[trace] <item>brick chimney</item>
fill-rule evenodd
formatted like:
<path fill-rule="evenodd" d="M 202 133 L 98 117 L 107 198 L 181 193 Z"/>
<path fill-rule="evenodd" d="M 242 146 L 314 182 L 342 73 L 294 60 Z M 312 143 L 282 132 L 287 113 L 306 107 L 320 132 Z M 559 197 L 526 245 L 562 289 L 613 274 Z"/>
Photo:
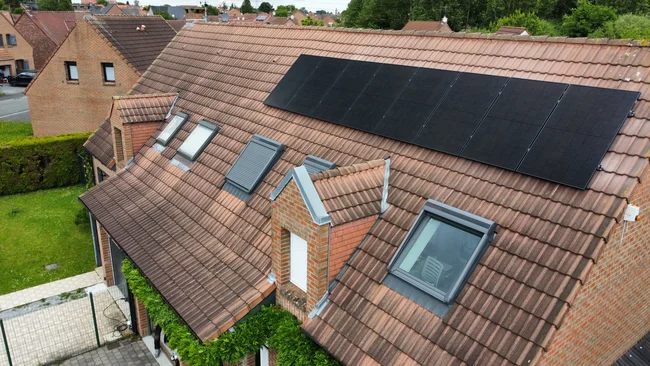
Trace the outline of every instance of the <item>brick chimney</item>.
<path fill-rule="evenodd" d="M 310 174 L 304 166 L 293 168 L 272 194 L 272 270 L 276 280 L 278 304 L 290 311 L 303 321 L 326 295 L 329 286 L 372 227 L 379 216 L 387 207 L 389 159 L 382 159 Z"/>

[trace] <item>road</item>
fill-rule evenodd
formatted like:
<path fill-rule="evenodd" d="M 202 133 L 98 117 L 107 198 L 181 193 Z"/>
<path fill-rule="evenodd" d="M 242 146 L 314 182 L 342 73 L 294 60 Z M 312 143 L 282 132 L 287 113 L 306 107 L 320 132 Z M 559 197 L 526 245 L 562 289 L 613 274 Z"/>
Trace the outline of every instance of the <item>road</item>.
<path fill-rule="evenodd" d="M 0 120 L 14 120 L 31 121 L 31 120 L 27 98 L 24 94 L 11 94 L 7 96 L 0 97 Z"/>

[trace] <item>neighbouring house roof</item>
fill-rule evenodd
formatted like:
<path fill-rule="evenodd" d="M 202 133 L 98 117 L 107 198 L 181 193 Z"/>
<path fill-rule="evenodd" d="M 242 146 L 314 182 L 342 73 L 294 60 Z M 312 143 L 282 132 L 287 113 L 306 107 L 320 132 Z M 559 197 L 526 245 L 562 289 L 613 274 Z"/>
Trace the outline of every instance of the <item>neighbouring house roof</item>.
<path fill-rule="evenodd" d="M 157 94 L 135 95 L 114 97 L 114 102 L 122 122 L 128 124 L 132 123 L 161 121 L 162 122 L 170 109 L 177 95 L 176 93 L 155 93 Z"/>
<path fill-rule="evenodd" d="M 404 30 L 433 31 L 448 32 L 452 32 L 452 30 L 447 23 L 440 21 L 410 21 L 401 29 Z"/>
<path fill-rule="evenodd" d="M 650 53 L 647 48 L 629 45 L 631 41 L 502 36 L 458 33 L 353 30 L 321 27 L 273 27 L 249 25 L 197 24 L 180 32 L 133 88 L 133 93 L 181 92 L 174 110 L 190 114 L 190 118 L 161 154 L 151 147 L 155 141 L 153 137 L 142 147 L 130 169 L 86 192 L 80 199 L 197 335 L 204 340 L 220 334 L 274 289 L 267 279 L 271 269 L 271 194 L 290 170 L 300 165 L 309 153 L 343 166 L 391 157 L 387 208 L 338 279 L 323 312 L 304 324 L 305 330 L 330 353 L 348 365 L 372 361 L 382 364 L 430 363 L 433 358 L 443 363 L 457 363 L 524 364 L 539 357 L 549 344 L 595 263 L 647 164 L 650 145 Z M 266 106 L 263 102 L 301 53 L 487 74 L 641 91 L 641 98 L 634 109 L 636 115 L 627 119 L 585 191 Z M 498 233 L 444 320 L 382 284 L 389 262 L 429 198 L 496 222 Z M 260 134 L 285 145 L 285 151 L 246 204 L 222 190 L 224 177 L 253 134 Z M 177 149 L 201 119 L 215 122 L 221 129 L 187 173 L 169 164 Z"/>
<path fill-rule="evenodd" d="M 272 16 L 268 18 L 267 18 L 265 22 L 265 23 L 273 25 L 284 25 L 290 20 L 289 17 L 278 17 Z"/>
<path fill-rule="evenodd" d="M 110 168 L 114 158 L 113 141 L 111 127 L 111 121 L 108 119 L 101 124 L 101 125 L 89 138 L 84 145 L 85 149 L 93 156 L 99 160 L 102 164 Z"/>
<path fill-rule="evenodd" d="M 15 19 L 13 15 L 8 11 L 0 11 L 0 14 L 10 23 L 8 24 L 14 25 L 15 23 Z"/>
<path fill-rule="evenodd" d="M 122 54 L 127 61 L 140 73 L 144 73 L 176 34 L 176 32 L 165 20 L 158 16 L 105 15 L 98 15 L 96 16 L 89 16 L 85 18 L 118 52 Z M 145 26 L 145 30 L 136 30 L 143 25 Z"/>
<path fill-rule="evenodd" d="M 502 34 L 521 35 L 528 35 L 527 28 L 523 27 L 501 26 L 495 33 L 496 34 Z"/>
<path fill-rule="evenodd" d="M 629 350 L 614 363 L 614 366 L 637 366 L 650 365 L 650 333 L 648 333 L 640 340 Z"/>
<path fill-rule="evenodd" d="M 36 25 L 57 45 L 60 45 L 66 37 L 69 32 L 76 21 L 74 12 L 56 11 L 26 11 L 23 16 L 26 16 L 33 20 Z"/>
<path fill-rule="evenodd" d="M 178 32 L 185 26 L 185 21 L 183 20 L 167 20 L 167 23 L 173 28 Z"/>

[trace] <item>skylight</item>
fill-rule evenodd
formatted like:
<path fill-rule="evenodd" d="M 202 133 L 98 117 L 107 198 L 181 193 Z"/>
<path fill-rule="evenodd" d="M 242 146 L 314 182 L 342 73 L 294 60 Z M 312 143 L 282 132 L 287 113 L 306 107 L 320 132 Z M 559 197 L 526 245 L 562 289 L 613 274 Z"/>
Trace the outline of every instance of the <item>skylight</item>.
<path fill-rule="evenodd" d="M 446 304 L 451 304 L 455 299 L 492 240 L 496 226 L 493 222 L 469 213 L 435 201 L 429 200 L 393 259 L 389 266 L 389 271 L 400 279 L 432 296 Z"/>
<path fill-rule="evenodd" d="M 202 120 L 199 123 L 178 149 L 176 153 L 193 162 L 209 143 L 219 130 L 218 126 L 210 122 Z"/>
<path fill-rule="evenodd" d="M 179 112 L 173 118 L 164 129 L 157 138 L 157 141 L 164 146 L 166 146 L 170 140 L 174 137 L 179 130 L 183 123 L 187 120 L 189 116 L 185 113 Z"/>
<path fill-rule="evenodd" d="M 251 194 L 263 179 L 278 159 L 285 147 L 278 142 L 259 135 L 254 135 L 235 162 L 225 177 L 226 181 L 224 189 L 234 195 L 246 200 L 246 196 Z"/>

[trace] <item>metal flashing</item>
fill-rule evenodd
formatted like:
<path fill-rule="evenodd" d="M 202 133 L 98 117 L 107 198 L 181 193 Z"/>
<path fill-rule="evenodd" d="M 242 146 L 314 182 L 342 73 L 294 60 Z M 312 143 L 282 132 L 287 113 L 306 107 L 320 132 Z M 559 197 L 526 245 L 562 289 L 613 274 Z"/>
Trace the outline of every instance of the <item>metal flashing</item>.
<path fill-rule="evenodd" d="M 313 155 L 308 155 L 304 160 L 303 164 L 307 169 L 310 174 L 318 173 L 324 171 L 334 169 L 336 166 L 336 164 L 327 160 L 318 157 Z"/>
<path fill-rule="evenodd" d="M 293 178 L 297 186 L 314 222 L 318 225 L 331 224 L 331 218 L 327 212 L 320 198 L 305 166 L 299 166 L 290 170 L 275 190 L 271 194 L 270 199 L 274 201 L 291 180 Z"/>
<path fill-rule="evenodd" d="M 388 195 L 390 168 L 390 166 L 391 159 L 389 157 L 385 159 L 385 165 L 384 180 L 382 193 L 382 197 L 380 209 L 380 213 L 382 214 L 388 209 L 389 205 L 387 201 Z"/>

